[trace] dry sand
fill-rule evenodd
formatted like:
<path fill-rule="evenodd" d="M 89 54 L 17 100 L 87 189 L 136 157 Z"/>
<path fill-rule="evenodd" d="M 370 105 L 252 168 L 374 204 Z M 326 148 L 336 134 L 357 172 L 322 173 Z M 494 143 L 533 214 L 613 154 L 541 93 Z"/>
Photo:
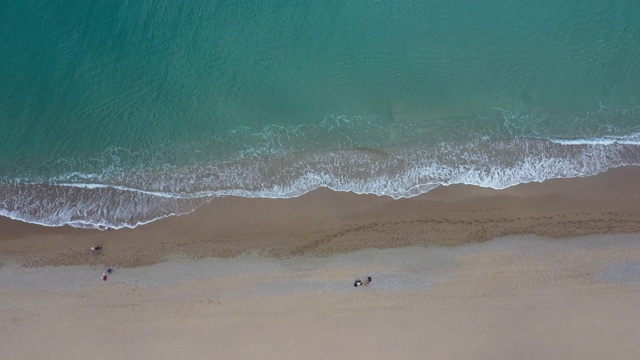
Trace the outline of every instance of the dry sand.
<path fill-rule="evenodd" d="M 627 359 L 640 355 L 640 235 L 640 168 L 629 167 L 587 178 L 549 181 L 497 191 L 468 186 L 443 187 L 416 198 L 402 200 L 319 191 L 292 200 L 221 199 L 188 215 L 164 220 L 137 229 L 102 232 L 62 228 L 46 228 L 4 219 L 0 223 L 0 359 L 241 358 L 494 359 Z M 353 288 L 353 279 L 368 275 L 375 277 L 370 287 Z M 115 266 L 115 271 L 105 283 L 99 279 L 106 266 Z M 104 246 L 103 254 L 93 254 L 87 249 L 96 243 Z"/>

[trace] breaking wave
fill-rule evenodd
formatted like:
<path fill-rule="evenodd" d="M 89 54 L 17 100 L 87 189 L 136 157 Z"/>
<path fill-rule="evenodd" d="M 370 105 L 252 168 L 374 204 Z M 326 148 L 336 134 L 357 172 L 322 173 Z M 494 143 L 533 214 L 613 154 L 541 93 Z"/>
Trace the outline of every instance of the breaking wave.
<path fill-rule="evenodd" d="M 319 125 L 307 125 L 289 128 L 271 126 L 256 132 L 243 128 L 206 143 L 184 146 L 166 146 L 152 150 L 112 149 L 93 159 L 58 159 L 37 164 L 28 172 L 5 166 L 9 170 L 0 180 L 0 215 L 46 226 L 70 225 L 81 228 L 132 228 L 166 217 L 188 213 L 218 197 L 233 196 L 252 198 L 287 198 L 296 197 L 318 188 L 399 198 L 416 196 L 442 185 L 467 184 L 497 189 L 555 178 L 570 178 L 594 175 L 616 167 L 640 164 L 640 132 L 629 126 L 600 126 L 596 132 L 586 133 L 579 137 L 542 137 L 537 129 L 514 126 L 512 114 L 505 113 L 494 121 L 499 131 L 471 131 L 467 128 L 449 133 L 446 140 L 431 128 L 414 124 L 377 125 L 358 118 L 328 118 Z"/>

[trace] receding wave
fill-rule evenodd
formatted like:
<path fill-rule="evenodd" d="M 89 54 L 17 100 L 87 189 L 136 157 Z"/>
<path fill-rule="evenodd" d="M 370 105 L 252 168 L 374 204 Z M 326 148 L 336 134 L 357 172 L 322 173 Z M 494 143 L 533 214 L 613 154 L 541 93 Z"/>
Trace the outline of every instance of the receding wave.
<path fill-rule="evenodd" d="M 181 198 L 169 196 L 162 194 L 110 186 L 83 186 L 82 184 L 64 185 L 24 184 L 15 183 L 1 186 L 3 195 L 0 201 L 1 214 L 11 218 L 48 226 L 56 226 L 69 225 L 80 228 L 112 228 L 134 227 L 169 216 L 189 213 L 207 201 L 209 198 Z"/>
<path fill-rule="evenodd" d="M 523 183 L 548 179 L 593 175 L 622 165 L 640 165 L 640 143 L 621 143 L 603 144 L 587 141 L 580 143 L 573 139 L 569 144 L 555 141 L 536 139 L 519 139 L 499 142 L 481 142 L 468 146 L 427 151 L 410 151 L 391 154 L 363 149 L 318 153 L 295 157 L 277 157 L 228 162 L 209 166 L 187 167 L 147 178 L 149 187 L 166 189 L 163 191 L 151 191 L 130 187 L 79 183 L 51 184 L 35 184 L 15 183 L 2 185 L 1 214 L 16 219 L 49 226 L 69 225 L 83 228 L 120 227 L 133 227 L 169 216 L 187 213 L 216 197 L 229 196 L 276 198 L 295 197 L 321 187 L 364 194 L 386 195 L 395 198 L 416 196 L 441 185 L 464 183 L 499 189 Z M 132 174 L 132 183 L 136 183 L 136 174 Z"/>
<path fill-rule="evenodd" d="M 540 136 L 538 129 L 513 136 L 514 123 L 512 114 L 504 114 L 502 132 L 471 132 L 466 129 L 445 139 L 431 129 L 411 124 L 378 125 L 360 119 L 330 118 L 318 126 L 305 125 L 293 128 L 267 127 L 257 132 L 239 128 L 224 139 L 213 139 L 210 143 L 185 146 L 168 146 L 152 150 L 111 149 L 96 159 L 59 159 L 47 162 L 28 171 L 8 173 L 0 181 L 0 215 L 48 226 L 69 225 L 82 228 L 132 228 L 165 217 L 188 213 L 215 198 L 229 196 L 253 198 L 287 198 L 296 197 L 318 188 L 399 198 L 416 196 L 442 185 L 469 184 L 498 189 L 529 182 L 594 175 L 612 168 L 628 165 L 640 166 L 640 133 L 634 127 L 619 127 L 614 131 L 605 126 L 606 132 L 586 133 L 579 137 Z"/>

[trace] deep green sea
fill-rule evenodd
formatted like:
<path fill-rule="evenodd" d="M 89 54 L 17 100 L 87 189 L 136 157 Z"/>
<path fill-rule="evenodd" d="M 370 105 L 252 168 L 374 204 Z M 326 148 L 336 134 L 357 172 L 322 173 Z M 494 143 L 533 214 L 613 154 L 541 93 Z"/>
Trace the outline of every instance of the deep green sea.
<path fill-rule="evenodd" d="M 0 215 L 50 226 L 69 225 L 88 228 L 133 227 L 167 216 L 189 212 L 219 196 L 291 198 L 320 187 L 401 198 L 417 195 L 443 185 L 463 183 L 495 188 L 548 179 L 587 176 L 625 165 L 640 165 L 640 1 L 407 0 L 233 1 L 3 0 L 0 4 Z"/>

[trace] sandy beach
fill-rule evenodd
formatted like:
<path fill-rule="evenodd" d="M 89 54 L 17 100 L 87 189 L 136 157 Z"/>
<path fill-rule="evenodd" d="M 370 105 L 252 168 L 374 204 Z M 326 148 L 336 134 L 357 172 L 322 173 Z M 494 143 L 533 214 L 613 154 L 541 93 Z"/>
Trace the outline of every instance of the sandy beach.
<path fill-rule="evenodd" d="M 638 342 L 640 305 L 640 167 L 627 167 L 586 178 L 552 180 L 495 190 L 463 185 L 442 187 L 415 198 L 395 200 L 389 198 L 318 190 L 293 200 L 222 198 L 183 216 L 165 219 L 131 230 L 94 231 L 69 228 L 48 228 L 2 218 L 0 224 L 0 346 L 7 359 L 219 358 L 224 359 L 260 358 L 475 359 L 629 359 L 640 353 Z M 353 288 L 354 279 L 373 276 L 370 286 Z M 115 269 L 106 282 L 100 278 L 107 266 Z M 88 248 L 100 244 L 104 250 L 95 254 Z"/>
<path fill-rule="evenodd" d="M 640 1 L 293 1 L 6 1 L 0 5 L 0 320 L 0 360 L 241 359 L 302 359 L 615 360 L 640 359 L 640 43 Z"/>

